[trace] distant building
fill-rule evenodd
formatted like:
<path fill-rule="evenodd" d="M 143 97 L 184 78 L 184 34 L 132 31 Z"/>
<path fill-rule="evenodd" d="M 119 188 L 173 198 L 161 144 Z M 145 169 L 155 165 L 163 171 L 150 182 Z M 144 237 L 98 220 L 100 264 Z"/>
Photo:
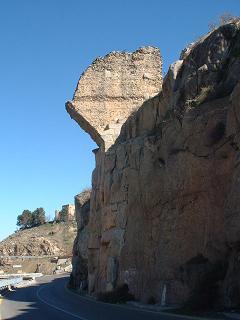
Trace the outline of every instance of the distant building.
<path fill-rule="evenodd" d="M 63 205 L 61 210 L 55 210 L 55 221 L 71 221 L 75 220 L 75 205 L 71 204 L 65 204 L 67 205 Z"/>
<path fill-rule="evenodd" d="M 55 210 L 55 221 L 59 221 L 60 217 L 59 212 L 60 214 L 60 210 Z"/>

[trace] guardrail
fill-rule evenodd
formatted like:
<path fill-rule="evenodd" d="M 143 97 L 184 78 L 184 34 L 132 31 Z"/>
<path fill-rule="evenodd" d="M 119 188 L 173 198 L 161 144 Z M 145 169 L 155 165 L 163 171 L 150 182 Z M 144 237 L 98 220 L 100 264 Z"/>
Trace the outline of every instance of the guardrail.
<path fill-rule="evenodd" d="M 4 255 L 6 256 L 0 256 L 0 259 L 38 259 L 51 258 L 56 257 L 51 255 L 39 256 L 8 256 Z"/>
<path fill-rule="evenodd" d="M 10 286 L 15 286 L 15 285 L 20 283 L 24 280 L 23 279 L 22 277 L 18 277 L 14 278 L 6 279 L 1 280 L 0 278 L 0 291 L 5 289 L 9 287 Z"/>
<path fill-rule="evenodd" d="M 0 258 L 1 259 L 5 259 L 9 260 L 14 259 L 37 259 L 52 258 L 56 258 L 60 259 L 65 258 L 72 258 L 72 255 L 66 256 L 47 255 L 39 256 L 13 256 L 7 255 L 9 256 L 5 255 L 1 255 Z"/>
<path fill-rule="evenodd" d="M 20 274 L 4 274 L 0 275 L 0 281 L 4 280 L 4 279 L 8 280 L 6 279 L 14 279 L 18 278 L 27 279 L 31 278 L 34 279 L 38 277 L 40 277 L 44 274 L 40 273 L 22 273 Z"/>

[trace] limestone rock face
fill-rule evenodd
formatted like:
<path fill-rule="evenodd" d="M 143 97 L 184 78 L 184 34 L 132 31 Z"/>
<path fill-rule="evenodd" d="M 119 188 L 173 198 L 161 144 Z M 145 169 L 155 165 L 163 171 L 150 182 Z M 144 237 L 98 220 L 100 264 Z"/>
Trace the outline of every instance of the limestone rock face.
<path fill-rule="evenodd" d="M 232 299 L 232 292 L 240 292 L 240 286 L 234 279 L 238 261 L 240 236 L 239 232 L 240 210 L 239 185 L 240 115 L 240 22 L 236 21 L 220 27 L 191 46 L 181 59 L 171 66 L 164 80 L 162 90 L 155 96 L 145 101 L 140 108 L 125 121 L 115 142 L 106 151 L 102 143 L 96 152 L 96 167 L 93 173 L 90 217 L 88 225 L 89 234 L 88 243 L 88 288 L 90 293 L 113 289 L 116 285 L 127 283 L 131 291 L 137 298 L 146 301 L 152 296 L 163 305 L 181 303 L 193 299 L 194 295 L 210 288 L 220 288 L 222 303 L 232 305 L 236 295 Z M 105 125 L 86 117 L 91 126 L 99 133 Z M 80 109 L 75 108 L 74 118 L 80 123 L 78 116 L 84 116 Z M 97 93 L 101 87 L 101 82 L 83 92 L 95 89 Z M 99 103 L 90 112 L 102 114 L 102 109 L 98 109 Z M 122 109 L 131 112 L 126 99 Z M 81 96 L 81 84 L 77 91 Z M 230 264 L 228 258 L 230 254 L 231 258 Z M 72 117 L 72 111 L 68 108 Z"/>
<path fill-rule="evenodd" d="M 103 58 L 97 58 L 93 63 L 82 75 L 79 81 L 72 101 L 67 102 L 66 106 L 69 113 L 79 124 L 83 129 L 87 131 L 99 146 L 103 144 L 107 150 L 112 145 L 119 134 L 122 124 L 133 111 L 137 110 L 146 99 L 153 96 L 159 92 L 162 82 L 162 62 L 159 49 L 151 47 L 143 47 L 132 53 L 120 52 L 113 52 L 107 55 Z"/>
<path fill-rule="evenodd" d="M 88 227 L 90 208 L 90 197 L 91 191 L 92 190 L 88 189 L 75 196 L 75 212 L 78 229 L 77 235 L 74 242 L 73 250 L 72 267 L 72 271 L 70 280 L 70 284 L 72 288 L 78 288 L 85 289 L 87 285 L 88 271 L 88 247 L 89 231 Z"/>

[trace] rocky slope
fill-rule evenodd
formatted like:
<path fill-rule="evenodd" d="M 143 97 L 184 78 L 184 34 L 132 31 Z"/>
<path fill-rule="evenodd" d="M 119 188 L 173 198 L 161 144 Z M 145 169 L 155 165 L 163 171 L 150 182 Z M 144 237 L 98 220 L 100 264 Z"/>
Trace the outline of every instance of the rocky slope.
<path fill-rule="evenodd" d="M 238 195 L 239 185 L 239 156 L 240 138 L 239 134 L 240 84 L 240 22 L 236 21 L 222 26 L 204 37 L 183 52 L 180 60 L 171 65 L 163 83 L 162 88 L 156 96 L 134 107 L 135 112 L 130 108 L 121 121 L 121 131 L 117 138 L 115 133 L 106 146 L 104 138 L 98 139 L 92 129 L 101 137 L 102 132 L 91 115 L 85 118 L 84 102 L 77 106 L 71 102 L 67 103 L 67 109 L 71 115 L 98 143 L 100 149 L 96 150 L 96 167 L 93 173 L 89 220 L 87 227 L 89 235 L 87 240 L 88 256 L 88 289 L 90 293 L 109 290 L 123 283 L 127 283 L 132 293 L 138 298 L 145 301 L 152 297 L 163 305 L 208 300 L 208 305 L 216 303 L 230 307 L 238 305 L 240 300 L 239 255 L 239 241 L 240 199 Z M 106 119 L 106 114 L 96 103 L 91 109 L 101 119 Z M 97 80 L 99 74 L 94 74 L 94 86 L 99 91 L 98 84 L 104 83 L 102 79 L 108 77 L 106 73 Z M 151 63 L 157 68 L 152 74 L 161 73 L 161 63 L 155 64 L 155 54 Z M 111 97 L 111 86 L 106 94 L 101 97 L 102 104 Z M 145 65 L 137 75 L 143 79 L 149 68 Z M 81 77 L 74 97 L 81 95 Z M 106 120 L 107 128 L 111 128 L 114 116 Z M 122 108 L 128 109 L 127 105 L 131 99 L 131 94 Z M 143 82 L 129 82 L 129 86 L 136 85 Z M 125 74 L 131 73 L 127 64 Z M 149 97 L 154 92 L 149 89 Z M 114 87 L 115 78 L 111 78 Z M 125 93 L 131 92 L 125 87 Z M 119 65 L 114 62 L 114 69 Z"/>
<path fill-rule="evenodd" d="M 44 256 L 48 255 L 55 256 L 62 256 L 64 255 L 71 256 L 72 252 L 72 246 L 75 237 L 77 233 L 76 222 L 72 221 L 73 222 L 65 222 L 53 224 L 54 223 L 47 223 L 38 227 L 18 231 L 11 235 L 4 240 L 0 242 L 0 256 Z"/>

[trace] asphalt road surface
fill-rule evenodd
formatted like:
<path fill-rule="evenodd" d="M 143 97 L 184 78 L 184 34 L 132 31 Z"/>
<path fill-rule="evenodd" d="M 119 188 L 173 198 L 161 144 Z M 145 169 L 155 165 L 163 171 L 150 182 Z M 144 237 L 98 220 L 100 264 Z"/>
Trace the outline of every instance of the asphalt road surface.
<path fill-rule="evenodd" d="M 20 320 L 48 320 L 52 319 L 63 320 L 72 320 L 76 319 L 85 320 L 138 320 L 160 320 L 171 320 L 180 319 L 176 317 L 161 315 L 157 313 L 140 310 L 126 306 L 122 306 L 106 304 L 86 299 L 68 291 L 65 287 L 68 280 L 67 277 L 46 276 L 38 279 L 36 283 L 28 287 L 22 288 L 8 294 L 0 302 L 1 320 L 13 319 Z"/>

